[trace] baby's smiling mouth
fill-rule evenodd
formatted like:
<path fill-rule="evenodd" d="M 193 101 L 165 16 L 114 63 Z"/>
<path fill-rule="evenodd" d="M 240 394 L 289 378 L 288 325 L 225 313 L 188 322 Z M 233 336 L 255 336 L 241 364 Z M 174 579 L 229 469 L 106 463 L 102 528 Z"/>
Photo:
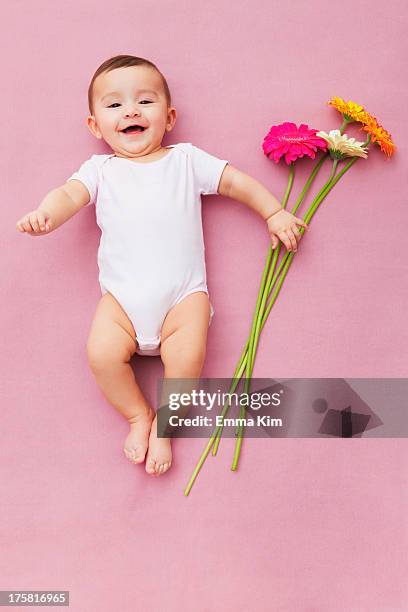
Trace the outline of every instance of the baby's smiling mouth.
<path fill-rule="evenodd" d="M 120 131 L 123 133 L 142 132 L 146 129 L 145 127 L 137 125 L 132 125 Z"/>

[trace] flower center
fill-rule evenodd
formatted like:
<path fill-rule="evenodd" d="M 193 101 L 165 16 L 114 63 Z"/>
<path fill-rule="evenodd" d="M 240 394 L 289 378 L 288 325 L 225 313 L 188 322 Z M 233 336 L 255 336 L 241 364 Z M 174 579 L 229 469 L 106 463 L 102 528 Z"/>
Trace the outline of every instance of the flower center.
<path fill-rule="evenodd" d="M 283 141 L 291 142 L 295 142 L 306 141 L 311 137 L 299 135 L 297 136 L 289 136 L 285 135 L 280 137 Z"/>

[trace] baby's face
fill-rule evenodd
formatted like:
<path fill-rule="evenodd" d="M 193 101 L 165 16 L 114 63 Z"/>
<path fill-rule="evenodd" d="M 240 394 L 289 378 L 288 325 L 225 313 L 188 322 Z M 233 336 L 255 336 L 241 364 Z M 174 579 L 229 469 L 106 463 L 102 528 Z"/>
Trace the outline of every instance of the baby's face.
<path fill-rule="evenodd" d="M 95 79 L 93 89 L 93 114 L 88 117 L 87 121 L 89 129 L 98 138 L 102 138 L 112 149 L 119 156 L 130 158 L 142 157 L 160 149 L 162 140 L 166 131 L 171 131 L 176 121 L 176 108 L 168 107 L 160 76 L 155 70 L 147 66 L 133 66 L 117 69 L 101 74 Z M 138 124 L 144 127 L 144 131 L 134 131 L 124 132 L 125 127 Z"/>

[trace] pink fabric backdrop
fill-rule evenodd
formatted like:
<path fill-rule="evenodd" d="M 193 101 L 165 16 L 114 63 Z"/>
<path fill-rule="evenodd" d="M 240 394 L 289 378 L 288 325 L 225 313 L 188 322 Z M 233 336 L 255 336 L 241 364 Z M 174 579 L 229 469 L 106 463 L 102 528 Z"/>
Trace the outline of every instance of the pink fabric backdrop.
<path fill-rule="evenodd" d="M 312 222 L 262 337 L 254 375 L 268 377 L 407 377 L 406 264 L 407 205 L 406 200 L 406 90 L 407 8 L 404 1 L 298 2 L 227 0 L 205 3 L 168 0 L 145 3 L 123 0 L 103 5 L 93 0 L 62 2 L 10 2 L 2 10 L 2 32 L 3 138 L 1 168 L 3 173 L 2 332 L 1 556 L 0 589 L 70 589 L 72 611 L 212 612 L 237 610 L 293 612 L 400 611 L 408 609 L 407 568 L 407 472 L 405 440 L 245 440 L 238 473 L 229 472 L 234 441 L 223 441 L 218 458 L 209 458 L 188 500 L 181 495 L 205 440 L 176 440 L 174 466 L 166 476 L 155 480 L 127 462 L 121 451 L 128 424 L 103 398 L 88 367 L 84 345 L 99 296 L 96 257 L 99 234 L 92 206 L 47 237 L 35 239 L 14 230 L 17 218 L 38 205 L 46 192 L 62 183 L 90 154 L 108 152 L 85 128 L 87 83 L 98 65 L 113 54 L 128 53 L 152 59 L 166 75 L 178 112 L 177 126 L 164 144 L 188 140 L 261 180 L 280 199 L 284 193 L 288 171 L 264 158 L 260 144 L 270 125 L 289 120 L 327 131 L 340 126 L 340 115 L 325 103 L 333 94 L 360 102 L 392 133 L 399 148 L 391 163 L 376 149 L 368 162 L 359 161 L 338 185 Z M 242 204 L 215 196 L 204 198 L 203 209 L 209 291 L 215 308 L 203 377 L 230 377 L 247 334 L 269 240 L 263 221 Z M 160 359 L 134 357 L 135 372 L 148 397 L 155 402 L 155 384 L 162 371 Z M 296 196 L 313 164 L 307 160 L 296 166 Z"/>

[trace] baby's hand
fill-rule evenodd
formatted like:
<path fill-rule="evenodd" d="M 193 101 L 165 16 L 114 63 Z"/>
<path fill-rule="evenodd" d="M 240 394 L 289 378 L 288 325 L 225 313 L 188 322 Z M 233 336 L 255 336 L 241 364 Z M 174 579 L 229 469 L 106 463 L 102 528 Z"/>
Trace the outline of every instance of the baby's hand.
<path fill-rule="evenodd" d="M 297 245 L 301 237 L 301 233 L 296 225 L 300 225 L 309 231 L 307 224 L 302 220 L 284 209 L 283 209 L 270 216 L 267 220 L 268 229 L 271 236 L 272 244 L 272 248 L 275 249 L 279 243 L 278 237 L 285 245 L 288 251 L 297 251 Z"/>
<path fill-rule="evenodd" d="M 16 224 L 16 228 L 23 233 L 27 233 L 31 235 L 43 235 L 49 231 L 52 225 L 50 215 L 44 211 L 37 209 L 28 213 L 18 220 Z"/>

